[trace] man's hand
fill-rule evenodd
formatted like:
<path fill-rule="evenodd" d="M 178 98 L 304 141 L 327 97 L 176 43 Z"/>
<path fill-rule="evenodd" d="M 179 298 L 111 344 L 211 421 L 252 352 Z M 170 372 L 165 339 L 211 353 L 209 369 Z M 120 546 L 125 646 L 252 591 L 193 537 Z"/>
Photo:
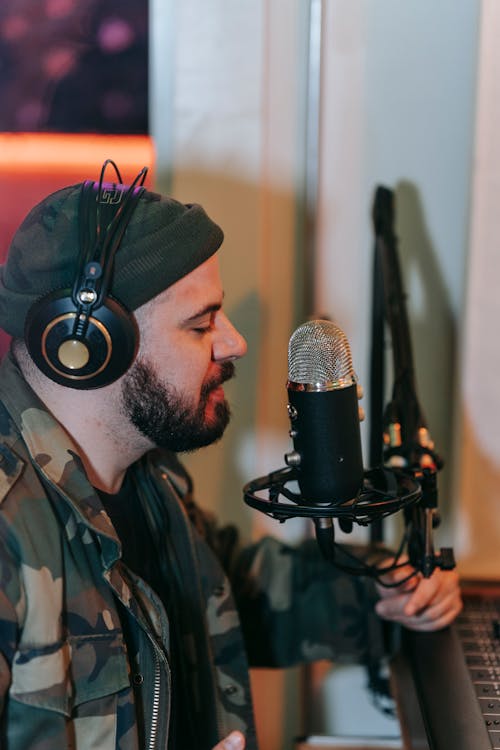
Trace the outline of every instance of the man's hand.
<path fill-rule="evenodd" d="M 242 733 L 238 731 L 233 731 L 225 738 L 214 747 L 213 750 L 244 750 L 246 742 Z"/>
<path fill-rule="evenodd" d="M 388 588 L 377 584 L 377 589 L 381 597 L 376 606 L 376 611 L 382 618 L 395 621 L 413 630 L 422 631 L 430 631 L 442 628 L 450 624 L 460 612 L 463 606 L 460 592 L 458 575 L 455 570 L 446 571 L 436 568 L 430 578 L 425 578 L 419 573 L 395 588 Z M 383 576 L 383 581 L 387 583 L 401 581 L 411 574 L 413 569 L 409 563 Z M 385 560 L 383 568 L 388 564 Z"/>

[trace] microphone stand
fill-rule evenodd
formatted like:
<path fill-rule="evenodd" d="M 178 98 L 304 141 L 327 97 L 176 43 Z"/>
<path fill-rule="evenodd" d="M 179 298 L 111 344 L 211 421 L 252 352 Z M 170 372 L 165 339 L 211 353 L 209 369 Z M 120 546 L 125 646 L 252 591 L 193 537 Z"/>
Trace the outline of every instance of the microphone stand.
<path fill-rule="evenodd" d="M 451 569 L 455 566 L 452 549 L 447 548 L 436 554 L 432 533 L 439 520 L 437 512 L 437 472 L 444 463 L 435 452 L 417 395 L 410 334 L 397 254 L 396 239 L 392 230 L 393 216 L 393 193 L 380 186 L 376 192 L 373 216 L 375 225 L 378 271 L 382 284 L 385 316 L 391 330 L 395 377 L 391 400 L 385 410 L 380 426 L 383 432 L 375 468 L 362 471 L 360 486 L 352 490 L 354 497 L 346 499 L 343 489 L 338 489 L 339 497 L 325 498 L 324 488 L 310 483 L 308 473 L 301 474 L 303 457 L 299 448 L 285 455 L 286 467 L 248 482 L 243 488 L 244 500 L 250 506 L 281 522 L 294 517 L 308 517 L 315 522 L 317 542 L 325 558 L 348 573 L 373 577 L 383 585 L 393 585 L 382 580 L 389 571 L 401 566 L 400 558 L 406 543 L 410 562 L 415 570 L 428 578 L 436 567 Z M 361 525 L 380 525 L 384 518 L 402 509 L 405 513 L 405 534 L 392 564 L 369 564 L 345 552 L 357 565 L 341 564 L 335 558 L 334 517 L 343 531 L 351 531 L 354 523 Z M 291 438 L 295 430 L 290 408 Z M 304 495 L 288 486 L 298 484 Z"/>
<path fill-rule="evenodd" d="M 383 298 L 385 316 L 391 333 L 394 373 L 392 398 L 384 413 L 383 454 L 385 465 L 396 465 L 407 471 L 420 485 L 422 494 L 418 504 L 405 513 L 410 563 L 426 577 L 430 577 L 435 568 L 450 569 L 456 567 L 452 548 L 443 548 L 438 555 L 434 549 L 433 530 L 439 524 L 437 474 L 444 462 L 435 452 L 417 394 L 410 331 L 406 306 L 406 297 L 402 284 L 396 237 L 393 230 L 394 221 L 393 192 L 387 188 L 380 186 L 376 189 L 373 211 L 373 219 L 375 234 L 374 293 L 374 314 L 373 335 L 383 336 L 379 313 Z M 375 382 L 381 389 L 383 380 L 380 376 L 380 360 L 383 347 L 375 348 L 377 342 L 373 342 L 372 357 L 372 388 Z M 382 287 L 383 297 L 379 294 Z"/>

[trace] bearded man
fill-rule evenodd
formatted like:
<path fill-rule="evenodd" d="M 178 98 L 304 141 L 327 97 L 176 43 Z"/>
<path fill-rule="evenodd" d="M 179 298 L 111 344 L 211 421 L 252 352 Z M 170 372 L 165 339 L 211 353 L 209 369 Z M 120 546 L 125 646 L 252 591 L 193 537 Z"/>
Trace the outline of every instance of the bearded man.
<path fill-rule="evenodd" d="M 145 189 L 138 178 L 132 185 L 100 179 L 62 188 L 34 207 L 15 234 L 0 278 L 0 325 L 13 339 L 0 367 L 0 745 L 8 750 L 138 750 L 146 747 L 167 750 L 257 749 L 246 653 L 256 665 L 283 666 L 321 656 L 371 661 L 384 651 L 378 613 L 422 630 L 446 626 L 461 609 L 456 573 L 438 571 L 411 591 L 394 589 L 382 600 L 372 582 L 355 580 L 328 565 L 309 541 L 293 549 L 272 538 L 241 548 L 235 529 L 220 528 L 194 504 L 191 481 L 175 454 L 206 446 L 221 437 L 230 417 L 222 384 L 234 374 L 234 361 L 246 353 L 246 342 L 225 315 L 218 257 L 224 234 L 198 204 L 183 204 Z M 277 586 L 286 592 L 290 604 L 275 606 Z"/>

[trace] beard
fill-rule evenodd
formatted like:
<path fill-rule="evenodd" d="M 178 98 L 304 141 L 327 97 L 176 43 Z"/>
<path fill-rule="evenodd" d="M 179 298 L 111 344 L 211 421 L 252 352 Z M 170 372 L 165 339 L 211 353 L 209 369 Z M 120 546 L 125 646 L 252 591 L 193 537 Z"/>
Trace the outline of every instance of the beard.
<path fill-rule="evenodd" d="M 206 413 L 211 392 L 234 375 L 235 367 L 231 361 L 221 363 L 218 375 L 214 376 L 203 384 L 198 405 L 194 407 L 173 387 L 161 382 L 148 361 L 140 361 L 135 363 L 125 376 L 122 389 L 122 401 L 124 410 L 130 421 L 141 434 L 153 442 L 155 446 L 168 449 L 174 452 L 189 452 L 213 443 L 221 438 L 232 414 L 226 400 L 219 401 L 215 405 L 209 418 Z"/>

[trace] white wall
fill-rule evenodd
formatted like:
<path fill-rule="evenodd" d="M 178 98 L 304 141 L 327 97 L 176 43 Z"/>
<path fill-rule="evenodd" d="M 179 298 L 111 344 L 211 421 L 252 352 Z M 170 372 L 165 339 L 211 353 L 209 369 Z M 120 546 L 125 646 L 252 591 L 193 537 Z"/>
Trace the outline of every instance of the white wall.
<path fill-rule="evenodd" d="M 464 293 L 464 269 L 468 247 L 479 3 L 448 0 L 358 0 L 323 0 L 323 44 L 319 194 L 316 253 L 316 308 L 335 317 L 350 338 L 356 370 L 366 387 L 368 383 L 372 244 L 371 207 L 375 186 L 382 183 L 396 190 L 397 229 L 410 314 L 420 396 L 434 439 L 447 464 L 440 478 L 444 541 L 450 541 L 447 520 L 450 501 L 450 475 L 455 471 L 453 451 L 453 402 Z M 239 385 L 234 385 L 234 439 L 214 448 L 208 466 L 225 453 L 228 457 L 205 490 L 219 511 L 238 521 L 249 517 L 236 496 L 243 481 L 279 465 L 289 445 L 285 412 L 286 346 L 290 333 L 304 314 L 298 254 L 303 246 L 301 215 L 304 188 L 308 2 L 273 0 L 250 2 L 152 0 L 153 60 L 152 120 L 157 152 L 157 181 L 183 199 L 203 202 L 227 232 L 223 259 L 229 311 L 249 339 L 250 353 L 239 367 Z M 201 470 L 206 460 L 199 455 L 190 461 Z M 230 506 L 222 497 L 235 497 Z"/>
<path fill-rule="evenodd" d="M 450 475 L 454 470 L 453 441 L 453 403 L 468 240 L 471 166 L 474 128 L 478 3 L 428 0 L 402 3 L 395 0 L 337 1 L 325 4 L 324 106 L 319 244 L 321 259 L 317 267 L 317 295 L 320 307 L 336 317 L 351 341 L 355 366 L 363 383 L 369 385 L 369 346 L 373 236 L 371 213 L 375 187 L 381 183 L 395 191 L 396 224 L 404 285 L 408 293 L 408 306 L 420 400 L 437 447 L 447 463 L 440 477 L 440 503 L 444 517 L 441 541 L 449 544 Z"/>
<path fill-rule="evenodd" d="M 308 522 L 290 521 L 282 527 L 243 505 L 241 489 L 246 481 L 281 465 L 289 443 L 285 405 L 286 351 L 289 335 L 305 314 L 303 281 L 311 269 L 304 268 L 304 206 L 307 51 L 309 2 L 301 0 L 152 0 L 153 77 L 152 120 L 157 152 L 157 179 L 180 199 L 201 202 L 226 231 L 222 260 L 229 314 L 249 340 L 249 352 L 228 392 L 234 406 L 234 419 L 223 442 L 188 459 L 203 502 L 224 520 L 238 523 L 245 536 L 256 536 L 268 531 L 296 538 L 309 531 Z M 450 519 L 462 492 L 450 480 L 462 470 L 457 461 L 455 407 L 465 294 L 475 116 L 479 1 L 432 0 L 323 0 L 323 52 L 320 166 L 315 279 L 316 308 L 335 317 L 350 338 L 355 367 L 363 383 L 368 384 L 372 236 L 371 207 L 375 186 L 382 183 L 396 190 L 397 225 L 410 315 L 420 397 L 437 447 L 448 463 L 440 478 L 440 503 L 444 518 L 439 544 L 456 542 Z M 281 695 L 271 718 L 266 716 L 262 750 L 288 747 L 299 722 L 296 685 L 267 676 L 256 697 Z M 472 305 L 484 278 L 480 277 L 467 298 Z"/>
<path fill-rule="evenodd" d="M 479 3 L 457 3 L 452 0 L 423 0 L 403 3 L 396 0 L 339 0 L 324 3 L 323 105 L 316 284 L 317 306 L 335 318 L 350 338 L 355 368 L 367 389 L 369 382 L 370 330 L 373 239 L 371 216 L 375 187 L 381 184 L 395 191 L 396 229 L 412 336 L 419 397 L 438 451 L 447 461 L 439 479 L 439 504 L 443 521 L 435 536 L 437 546 L 454 545 L 457 558 L 461 558 L 454 519 L 461 497 L 454 480 L 462 472 L 456 449 L 457 437 L 456 400 L 465 298 L 464 291 L 469 248 L 471 182 L 475 119 Z M 358 709 L 364 699 L 358 692 L 346 689 L 357 673 L 332 670 L 325 674 L 314 701 L 323 708 L 324 720 L 317 730 L 390 735 L 396 730 L 392 721 L 366 713 L 360 727 Z M 385 523 L 388 539 L 398 539 L 402 529 L 399 517 Z M 366 457 L 369 424 L 363 426 Z M 341 694 L 340 712 L 332 709 Z M 388 387 L 393 383 L 388 369 Z"/>

